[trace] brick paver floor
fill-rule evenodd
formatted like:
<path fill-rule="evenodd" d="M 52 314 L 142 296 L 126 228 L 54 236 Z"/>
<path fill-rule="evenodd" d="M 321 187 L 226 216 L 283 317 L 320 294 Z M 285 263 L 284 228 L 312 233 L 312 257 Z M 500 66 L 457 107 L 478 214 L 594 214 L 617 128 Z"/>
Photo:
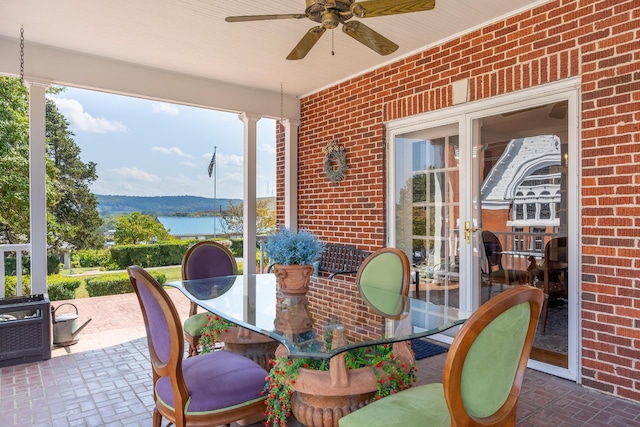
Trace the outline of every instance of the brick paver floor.
<path fill-rule="evenodd" d="M 46 361 L 1 368 L 0 395 L 0 427 L 25 426 L 150 426 L 153 407 L 152 382 L 143 322 L 135 294 L 113 296 L 81 299 L 72 301 L 78 308 L 80 324 L 91 317 L 91 321 L 78 336 L 78 343 L 69 347 L 54 349 L 52 358 Z M 640 426 L 640 405 L 586 389 L 572 382 L 530 369 L 526 375 L 518 409 L 518 426 L 526 427 L 541 426 Z M 417 362 L 419 383 L 440 382 L 446 353 Z M 178 291 L 169 290 L 182 317 L 186 317 L 189 303 Z M 289 423 L 289 427 L 300 427 L 295 420 Z M 251 427 L 262 426 L 258 422 Z"/>

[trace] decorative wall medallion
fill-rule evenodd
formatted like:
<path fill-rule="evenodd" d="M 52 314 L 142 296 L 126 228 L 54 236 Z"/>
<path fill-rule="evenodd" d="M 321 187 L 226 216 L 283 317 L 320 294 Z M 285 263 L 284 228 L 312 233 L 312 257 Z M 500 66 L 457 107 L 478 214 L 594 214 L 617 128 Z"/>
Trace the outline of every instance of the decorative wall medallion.
<path fill-rule="evenodd" d="M 339 145 L 335 140 L 328 143 L 328 145 L 323 149 L 324 157 L 324 170 L 328 179 L 335 184 L 345 178 L 346 170 L 347 170 L 346 155 L 344 152 L 344 148 Z M 334 167 L 334 162 L 338 163 L 335 169 Z"/>

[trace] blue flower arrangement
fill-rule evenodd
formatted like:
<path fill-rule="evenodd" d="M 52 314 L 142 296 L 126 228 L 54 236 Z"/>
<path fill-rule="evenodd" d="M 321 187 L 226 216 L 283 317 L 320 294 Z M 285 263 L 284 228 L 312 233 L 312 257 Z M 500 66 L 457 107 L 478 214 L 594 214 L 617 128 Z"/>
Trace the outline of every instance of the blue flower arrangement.
<path fill-rule="evenodd" d="M 274 264 L 289 265 L 304 265 L 311 264 L 318 259 L 324 250 L 324 244 L 314 235 L 307 230 L 291 230 L 285 226 L 280 226 L 277 232 L 267 238 L 265 249 L 270 263 Z"/>

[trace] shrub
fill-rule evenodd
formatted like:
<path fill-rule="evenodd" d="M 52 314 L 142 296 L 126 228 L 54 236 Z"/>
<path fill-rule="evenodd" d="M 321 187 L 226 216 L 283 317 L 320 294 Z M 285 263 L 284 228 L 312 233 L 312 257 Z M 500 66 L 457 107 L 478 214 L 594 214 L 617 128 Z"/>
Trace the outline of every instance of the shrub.
<path fill-rule="evenodd" d="M 47 287 L 50 301 L 54 301 L 74 299 L 76 298 L 76 290 L 81 286 L 81 279 L 56 275 L 50 275 L 47 280 Z"/>
<path fill-rule="evenodd" d="M 110 251 L 102 248 L 101 250 L 83 250 L 77 251 L 74 255 L 78 262 L 80 267 L 100 267 L 111 260 Z"/>
<path fill-rule="evenodd" d="M 5 276 L 5 297 L 14 296 L 16 295 L 16 290 L 17 280 L 16 276 Z M 27 295 L 31 293 L 30 280 L 30 275 L 22 275 L 22 294 Z"/>
<path fill-rule="evenodd" d="M 130 293 L 134 291 L 127 273 L 120 273 L 116 274 L 107 274 L 85 279 L 86 289 L 90 297 Z M 148 272 L 161 284 L 166 283 L 166 276 L 161 273 Z"/>
<path fill-rule="evenodd" d="M 54 254 L 48 254 L 47 257 L 47 274 L 49 275 L 54 274 L 58 274 L 60 270 L 60 259 L 58 255 Z"/>

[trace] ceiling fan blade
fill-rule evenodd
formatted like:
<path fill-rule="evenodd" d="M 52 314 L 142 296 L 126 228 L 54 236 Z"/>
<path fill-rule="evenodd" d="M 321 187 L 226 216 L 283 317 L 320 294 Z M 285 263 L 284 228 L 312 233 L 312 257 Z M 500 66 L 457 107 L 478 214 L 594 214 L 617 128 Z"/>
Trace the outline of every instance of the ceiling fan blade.
<path fill-rule="evenodd" d="M 324 33 L 327 30 L 321 26 L 317 26 L 310 29 L 303 37 L 289 54 L 286 59 L 291 60 L 296 60 L 304 58 Z"/>
<path fill-rule="evenodd" d="M 350 7 L 352 13 L 359 18 L 374 17 L 424 11 L 434 9 L 437 0 L 368 0 L 370 1 L 354 2 Z"/>
<path fill-rule="evenodd" d="M 344 24 L 342 28 L 343 32 L 347 34 L 353 38 L 381 55 L 387 55 L 396 51 L 399 46 L 390 40 L 363 24 L 357 21 L 351 21 Z"/>
<path fill-rule="evenodd" d="M 225 22 L 241 22 L 254 21 L 267 20 L 290 19 L 300 19 L 308 17 L 306 14 L 276 14 L 274 15 L 259 15 L 237 16 L 230 16 L 225 18 Z"/>

